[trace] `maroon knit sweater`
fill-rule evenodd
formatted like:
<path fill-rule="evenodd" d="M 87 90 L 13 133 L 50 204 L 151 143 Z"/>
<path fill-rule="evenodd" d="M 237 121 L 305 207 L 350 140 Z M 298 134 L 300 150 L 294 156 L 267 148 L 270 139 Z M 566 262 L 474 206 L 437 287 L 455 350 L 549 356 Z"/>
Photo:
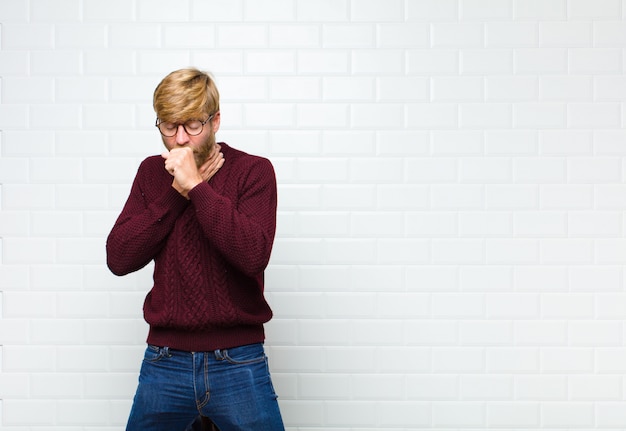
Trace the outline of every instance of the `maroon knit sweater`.
<path fill-rule="evenodd" d="M 268 159 L 247 154 L 220 142 L 225 161 L 221 169 L 207 182 L 199 184 L 188 193 L 189 201 L 172 188 L 173 177 L 165 170 L 163 157 L 153 155 L 141 163 L 124 207 L 107 239 L 107 264 L 114 274 L 123 275 L 139 270 L 154 260 L 154 283 L 144 302 L 144 316 L 150 327 L 147 343 L 188 351 L 208 351 L 264 341 L 263 324 L 273 316 L 264 296 L 264 272 L 270 257 L 276 226 L 277 191 L 274 170 Z"/>

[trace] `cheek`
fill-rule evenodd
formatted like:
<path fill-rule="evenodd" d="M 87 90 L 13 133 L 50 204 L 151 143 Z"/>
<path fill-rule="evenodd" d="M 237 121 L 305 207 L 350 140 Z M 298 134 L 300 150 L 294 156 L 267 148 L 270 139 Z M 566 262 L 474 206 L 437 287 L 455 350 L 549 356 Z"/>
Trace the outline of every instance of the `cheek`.
<path fill-rule="evenodd" d="M 168 149 L 170 152 L 175 146 L 175 142 L 174 144 L 173 138 L 168 138 L 161 136 L 162 140 L 163 143 L 167 150 Z"/>

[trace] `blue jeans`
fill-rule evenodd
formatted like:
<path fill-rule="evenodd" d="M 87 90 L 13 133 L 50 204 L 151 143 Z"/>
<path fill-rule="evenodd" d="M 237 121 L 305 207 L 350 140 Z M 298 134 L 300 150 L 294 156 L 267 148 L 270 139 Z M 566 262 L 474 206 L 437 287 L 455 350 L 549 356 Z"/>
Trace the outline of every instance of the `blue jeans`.
<path fill-rule="evenodd" d="M 284 427 L 269 371 L 263 345 L 259 343 L 239 347 L 208 352 L 187 352 L 149 345 L 146 350 L 139 377 L 139 382 L 127 426 L 126 431 L 185 431 L 199 415 L 210 417 L 221 431 L 283 431 Z"/>

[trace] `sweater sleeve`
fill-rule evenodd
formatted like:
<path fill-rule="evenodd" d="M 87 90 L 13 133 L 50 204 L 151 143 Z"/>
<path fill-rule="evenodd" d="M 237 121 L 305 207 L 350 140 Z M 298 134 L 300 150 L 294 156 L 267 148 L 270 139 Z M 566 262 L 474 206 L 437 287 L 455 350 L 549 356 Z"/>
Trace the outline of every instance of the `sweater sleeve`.
<path fill-rule="evenodd" d="M 124 275 L 139 270 L 149 263 L 159 252 L 163 246 L 178 217 L 184 210 L 188 204 L 187 200 L 168 184 L 155 192 L 154 187 L 159 187 L 160 181 L 153 181 L 155 176 L 144 161 L 140 167 L 134 181 L 128 198 L 106 241 L 107 264 L 110 270 L 117 275 Z M 156 194 L 153 200 L 148 197 Z"/>
<path fill-rule="evenodd" d="M 227 261 L 237 269 L 248 276 L 258 276 L 268 265 L 273 244 L 276 227 L 277 195 L 275 173 L 269 160 L 255 156 L 253 162 L 237 168 L 243 172 L 237 183 L 238 195 L 237 203 L 219 194 L 207 183 L 201 183 L 188 193 L 205 236 Z"/>

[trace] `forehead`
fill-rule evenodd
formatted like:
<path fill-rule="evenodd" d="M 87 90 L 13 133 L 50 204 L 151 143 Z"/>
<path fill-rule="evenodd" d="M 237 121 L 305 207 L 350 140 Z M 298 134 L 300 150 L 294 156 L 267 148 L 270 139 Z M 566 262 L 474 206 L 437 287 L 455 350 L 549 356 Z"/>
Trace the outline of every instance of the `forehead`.
<path fill-rule="evenodd" d="M 191 122 L 196 121 L 200 121 L 200 122 L 204 121 L 205 117 L 208 117 L 204 114 L 199 114 L 197 115 L 191 115 L 183 117 L 175 116 L 177 117 L 167 118 L 159 118 L 159 121 L 162 122 L 175 123 L 179 124 Z"/>

